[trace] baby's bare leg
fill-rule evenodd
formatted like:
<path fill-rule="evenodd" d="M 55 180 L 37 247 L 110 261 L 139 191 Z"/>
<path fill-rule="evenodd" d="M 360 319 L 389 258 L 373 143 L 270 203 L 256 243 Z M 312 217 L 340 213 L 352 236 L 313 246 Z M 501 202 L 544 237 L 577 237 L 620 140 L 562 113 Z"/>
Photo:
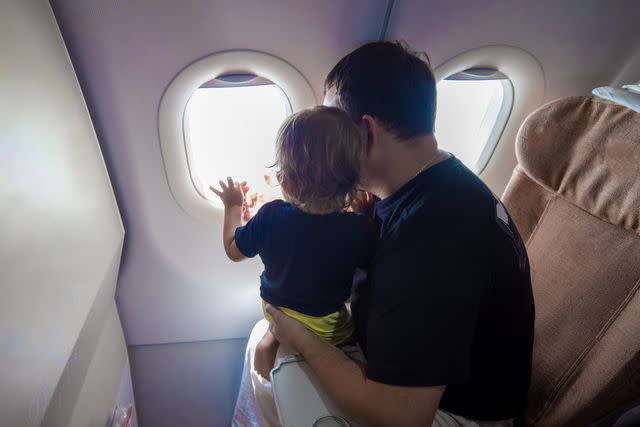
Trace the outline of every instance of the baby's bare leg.
<path fill-rule="evenodd" d="M 270 380 L 270 372 L 274 367 L 279 344 L 277 340 L 270 330 L 267 331 L 256 347 L 254 359 L 254 368 L 257 373 L 265 379 Z"/>

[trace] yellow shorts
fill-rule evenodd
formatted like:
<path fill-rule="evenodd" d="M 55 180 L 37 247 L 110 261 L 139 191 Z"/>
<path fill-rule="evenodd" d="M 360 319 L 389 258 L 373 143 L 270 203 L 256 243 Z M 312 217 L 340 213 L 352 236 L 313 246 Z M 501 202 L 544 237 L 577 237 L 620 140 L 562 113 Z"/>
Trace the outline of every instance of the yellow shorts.
<path fill-rule="evenodd" d="M 284 313 L 300 321 L 311 331 L 324 341 L 336 345 L 342 344 L 346 342 L 352 337 L 353 331 L 353 324 L 351 318 L 351 313 L 347 306 L 343 305 L 341 309 L 335 312 L 325 316 L 318 317 L 307 315 L 285 307 L 277 307 Z M 266 303 L 263 300 L 263 315 L 271 323 L 271 317 L 264 309 Z"/>

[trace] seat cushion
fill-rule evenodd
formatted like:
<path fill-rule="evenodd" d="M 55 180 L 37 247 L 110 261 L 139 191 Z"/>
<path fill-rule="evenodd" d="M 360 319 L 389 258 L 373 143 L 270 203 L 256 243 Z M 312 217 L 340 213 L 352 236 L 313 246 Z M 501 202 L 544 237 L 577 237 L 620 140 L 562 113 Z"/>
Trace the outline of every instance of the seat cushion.
<path fill-rule="evenodd" d="M 527 245 L 531 264 L 536 313 L 532 380 L 524 418 L 527 425 L 585 425 L 634 400 L 640 395 L 640 226 L 640 114 L 619 106 L 584 97 L 575 97 L 560 100 L 544 106 L 529 117 L 519 133 L 517 144 L 518 165 L 503 197 Z"/>

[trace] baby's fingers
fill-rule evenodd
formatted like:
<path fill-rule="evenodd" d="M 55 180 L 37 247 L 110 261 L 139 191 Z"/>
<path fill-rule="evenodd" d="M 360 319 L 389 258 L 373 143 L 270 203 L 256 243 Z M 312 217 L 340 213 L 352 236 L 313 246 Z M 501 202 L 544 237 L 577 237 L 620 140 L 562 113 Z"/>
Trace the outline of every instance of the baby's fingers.
<path fill-rule="evenodd" d="M 218 190 L 212 186 L 210 186 L 210 190 L 215 194 L 220 197 L 222 196 L 222 192 Z"/>
<path fill-rule="evenodd" d="M 227 190 L 228 188 L 224 181 L 223 180 L 219 180 L 219 183 L 221 187 L 223 192 Z"/>

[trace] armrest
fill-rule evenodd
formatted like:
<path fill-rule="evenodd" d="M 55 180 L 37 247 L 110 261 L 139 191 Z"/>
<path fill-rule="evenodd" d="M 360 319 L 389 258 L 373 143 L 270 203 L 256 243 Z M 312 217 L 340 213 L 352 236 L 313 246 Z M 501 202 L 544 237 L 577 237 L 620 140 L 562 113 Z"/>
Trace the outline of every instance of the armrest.
<path fill-rule="evenodd" d="M 305 360 L 298 353 L 278 358 L 275 368 L 271 371 L 272 387 L 278 414 L 283 427 L 312 426 L 342 426 L 346 427 L 350 426 L 357 427 L 356 423 L 344 414 L 320 386 L 317 378 Z M 357 347 L 349 346 L 342 349 L 347 355 L 355 360 L 364 361 L 364 357 Z"/>

